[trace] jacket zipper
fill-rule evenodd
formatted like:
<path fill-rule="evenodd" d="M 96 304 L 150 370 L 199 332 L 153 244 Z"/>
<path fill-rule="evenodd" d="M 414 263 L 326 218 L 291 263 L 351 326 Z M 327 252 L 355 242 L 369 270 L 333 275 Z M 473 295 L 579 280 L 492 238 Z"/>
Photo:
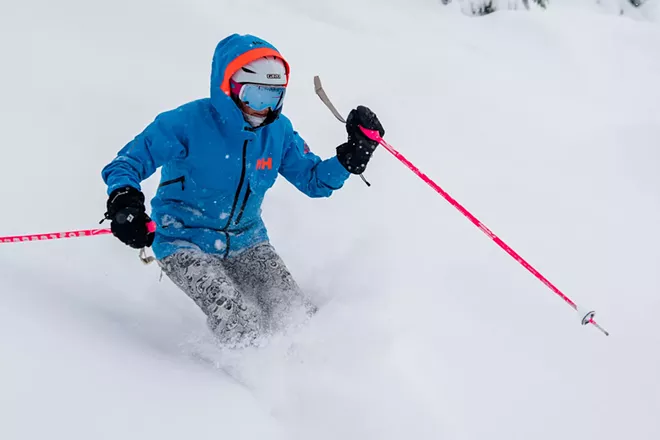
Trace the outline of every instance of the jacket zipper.
<path fill-rule="evenodd" d="M 159 188 L 162 187 L 181 182 L 181 189 L 185 191 L 185 176 L 180 176 L 180 177 L 162 182 L 159 186 Z"/>
<path fill-rule="evenodd" d="M 226 246 L 225 253 L 223 258 L 226 259 L 227 259 L 229 255 L 230 243 L 230 236 L 228 232 L 226 231 L 224 231 L 225 236 L 226 240 Z"/>
<path fill-rule="evenodd" d="M 251 188 L 248 181 L 248 183 L 247 190 L 246 190 L 243 202 L 239 211 L 239 213 L 236 219 L 235 224 L 238 225 L 240 221 L 241 220 L 249 198 L 251 194 Z"/>
<path fill-rule="evenodd" d="M 230 248 L 230 244 L 229 235 L 227 230 L 231 224 L 238 202 L 242 188 L 246 173 L 246 157 L 248 141 L 246 138 L 243 145 L 242 160 L 242 169 L 237 190 L 235 196 L 234 200 L 227 224 L 225 226 L 223 229 L 226 235 L 226 248 L 224 258 L 227 259 L 229 254 Z"/>

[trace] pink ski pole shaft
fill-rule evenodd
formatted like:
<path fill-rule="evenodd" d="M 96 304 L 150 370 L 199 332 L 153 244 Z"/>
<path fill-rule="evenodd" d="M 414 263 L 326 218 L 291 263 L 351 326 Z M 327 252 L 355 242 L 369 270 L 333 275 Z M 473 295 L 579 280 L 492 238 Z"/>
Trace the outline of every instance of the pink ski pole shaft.
<path fill-rule="evenodd" d="M 581 322 L 583 325 L 592 324 L 606 335 L 610 334 L 594 320 L 595 312 L 582 309 L 521 256 L 457 201 L 412 163 L 381 137 L 378 131 L 359 127 L 366 136 L 377 142 L 439 194 L 474 224 L 500 247 L 544 284 L 553 292 L 566 302 L 570 306 L 580 314 Z M 315 77 L 315 88 L 317 93 L 321 99 L 332 112 L 341 122 L 345 123 L 345 120 L 332 104 L 323 89 L 319 77 Z"/>
<path fill-rule="evenodd" d="M 0 243 L 15 243 L 35 241 L 55 240 L 60 239 L 75 238 L 93 236 L 111 234 L 111 229 L 88 229 L 86 230 L 78 230 L 59 232 L 40 234 L 35 234 L 0 237 Z M 152 221 L 147 224 L 148 232 L 155 232 L 156 228 L 156 223 Z"/>
<path fill-rule="evenodd" d="M 74 238 L 92 236 L 110 234 L 112 230 L 108 229 L 89 229 L 87 230 L 78 230 L 70 231 L 39 234 L 35 234 L 11 236 L 0 237 L 0 243 L 13 243 L 35 241 L 54 240 L 59 239 Z"/>

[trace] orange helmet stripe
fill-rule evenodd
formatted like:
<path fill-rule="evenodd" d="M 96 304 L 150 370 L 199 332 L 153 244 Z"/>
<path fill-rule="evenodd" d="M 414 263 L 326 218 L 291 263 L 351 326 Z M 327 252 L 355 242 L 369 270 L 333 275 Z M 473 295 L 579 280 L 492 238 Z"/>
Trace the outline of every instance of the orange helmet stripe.
<path fill-rule="evenodd" d="M 260 58 L 268 56 L 273 56 L 282 60 L 285 66 L 286 72 L 286 82 L 288 86 L 289 74 L 289 65 L 279 52 L 271 48 L 264 48 L 262 47 L 249 50 L 238 57 L 228 64 L 227 68 L 226 68 L 224 77 L 220 87 L 221 89 L 226 95 L 230 96 L 230 79 L 240 68 Z"/>

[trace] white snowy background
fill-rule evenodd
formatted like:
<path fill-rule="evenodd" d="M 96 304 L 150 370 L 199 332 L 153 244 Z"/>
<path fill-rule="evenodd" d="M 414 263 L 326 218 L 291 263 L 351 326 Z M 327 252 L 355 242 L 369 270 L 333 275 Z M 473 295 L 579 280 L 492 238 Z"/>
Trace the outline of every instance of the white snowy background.
<path fill-rule="evenodd" d="M 434 0 L 251 0 L 35 1 L 3 3 L 0 18 L 0 128 L 0 236 L 95 227 L 104 212 L 106 197 L 99 170 L 160 112 L 208 95 L 211 57 L 217 41 L 231 33 L 254 33 L 275 43 L 294 68 L 284 110 L 317 154 L 328 158 L 345 137 L 344 129 L 313 94 L 312 76 L 320 74 L 329 94 L 344 113 L 361 103 L 376 111 L 386 128 L 388 140 L 582 306 L 597 309 L 599 321 L 613 333 L 608 339 L 592 327 L 581 327 L 575 313 L 382 148 L 367 170 L 371 189 L 355 177 L 329 200 L 309 200 L 281 179 L 265 201 L 264 214 L 273 242 L 299 281 L 322 308 L 308 326 L 260 351 L 224 354 L 211 345 L 201 312 L 155 266 L 142 267 L 135 252 L 109 236 L 19 244 L 0 244 L 0 438 L 4 440 L 53 439 L 417 439 L 656 440 L 660 438 L 660 89 L 660 14 L 654 0 L 633 15 L 618 16 L 590 1 L 556 0 L 548 10 L 500 12 L 479 19 L 463 15 L 458 4 L 444 6 Z M 148 197 L 155 193 L 156 175 L 143 186 Z M 225 373 L 228 368 L 245 383 L 241 385 Z"/>

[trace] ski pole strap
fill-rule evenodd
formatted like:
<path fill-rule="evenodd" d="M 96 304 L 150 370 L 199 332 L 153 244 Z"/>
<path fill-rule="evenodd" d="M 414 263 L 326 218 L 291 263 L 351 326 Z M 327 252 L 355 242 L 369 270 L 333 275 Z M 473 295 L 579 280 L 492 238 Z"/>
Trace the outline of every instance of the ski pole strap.
<path fill-rule="evenodd" d="M 315 76 L 314 79 L 315 92 L 319 97 L 322 101 L 339 121 L 346 124 L 346 120 L 345 119 L 332 103 L 324 90 L 319 76 Z"/>

